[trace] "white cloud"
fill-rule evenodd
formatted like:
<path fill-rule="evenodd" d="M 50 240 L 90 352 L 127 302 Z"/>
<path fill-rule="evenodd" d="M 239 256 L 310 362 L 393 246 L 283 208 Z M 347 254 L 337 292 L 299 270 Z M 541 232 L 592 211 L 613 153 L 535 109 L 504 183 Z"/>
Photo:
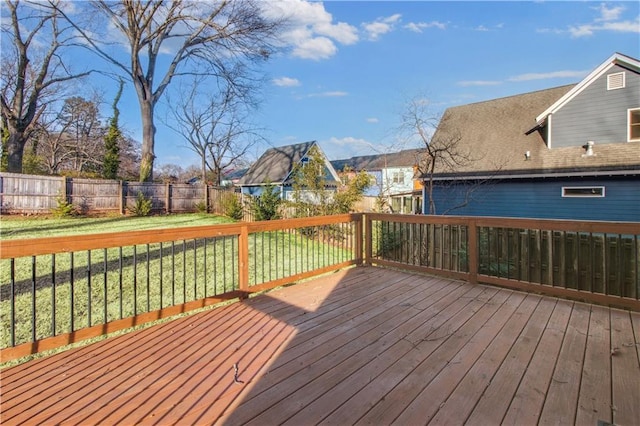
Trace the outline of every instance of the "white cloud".
<path fill-rule="evenodd" d="M 472 81 L 461 81 L 457 83 L 457 85 L 465 87 L 474 86 L 492 86 L 502 84 L 500 83 L 502 82 L 498 81 L 474 80 Z"/>
<path fill-rule="evenodd" d="M 364 23 L 361 25 L 367 34 L 369 40 L 375 41 L 379 39 L 383 35 L 390 32 L 395 28 L 396 24 L 400 22 L 401 18 L 401 14 L 395 14 L 388 17 L 379 18 L 372 22 Z"/>
<path fill-rule="evenodd" d="M 279 77 L 281 78 L 276 78 L 272 80 L 273 84 L 280 87 L 293 87 L 300 86 L 301 84 L 299 80 L 294 78 L 286 77 Z"/>
<path fill-rule="evenodd" d="M 355 156 L 368 155 L 384 152 L 384 147 L 377 147 L 373 144 L 365 139 L 348 136 L 343 138 L 333 137 L 327 140 L 319 142 L 322 148 L 330 160 L 345 159 Z"/>
<path fill-rule="evenodd" d="M 479 25 L 479 26 L 475 28 L 476 31 L 485 32 L 489 31 L 489 29 L 483 25 Z"/>
<path fill-rule="evenodd" d="M 640 17 L 635 17 L 635 19 L 629 19 L 623 20 L 622 15 L 626 8 L 622 6 L 610 7 L 603 3 L 596 7 L 591 8 L 598 12 L 598 16 L 595 17 L 592 22 L 571 25 L 564 29 L 540 29 L 537 31 L 541 33 L 564 34 L 569 34 L 575 38 L 591 36 L 598 32 L 607 31 L 631 33 L 635 33 L 640 34 Z"/>
<path fill-rule="evenodd" d="M 343 91 L 325 91 L 327 92 L 323 92 L 313 93 L 306 96 L 308 97 L 343 97 L 348 95 L 348 93 Z"/>
<path fill-rule="evenodd" d="M 446 24 L 438 21 L 433 21 L 429 22 L 411 22 L 404 26 L 404 28 L 417 33 L 422 33 L 423 29 L 434 28 L 445 30 L 446 28 Z"/>
<path fill-rule="evenodd" d="M 640 17 L 635 21 L 623 21 L 613 22 L 609 21 L 598 24 L 588 24 L 569 27 L 568 31 L 572 37 L 579 38 L 579 37 L 590 36 L 599 31 L 608 31 L 621 32 L 636 33 L 640 34 Z"/>
<path fill-rule="evenodd" d="M 316 37 L 297 41 L 292 53 L 293 56 L 305 59 L 319 60 L 323 59 L 327 59 L 334 55 L 337 51 L 337 48 L 331 40 L 325 37 Z"/>
<path fill-rule="evenodd" d="M 608 8 L 605 3 L 601 3 L 599 7 L 594 9 L 600 11 L 600 17 L 595 20 L 598 21 L 608 21 L 617 20 L 625 9 L 623 6 L 620 6 Z"/>
<path fill-rule="evenodd" d="M 283 17 L 287 19 L 288 30 L 283 33 L 281 37 L 283 43 L 292 47 L 292 55 L 299 58 L 317 60 L 327 59 L 336 54 L 338 50 L 336 43 L 347 45 L 354 44 L 359 40 L 357 28 L 345 22 L 334 22 L 333 16 L 324 9 L 324 5 L 319 2 L 310 2 L 299 0 L 284 0 L 276 1 L 261 2 L 265 9 L 265 14 L 270 17 Z"/>
<path fill-rule="evenodd" d="M 366 119 L 366 121 L 369 123 L 378 123 L 379 121 L 379 119 L 374 117 L 371 117 Z"/>
<path fill-rule="evenodd" d="M 544 73 L 529 73 L 523 74 L 509 78 L 508 81 L 516 82 L 536 80 L 546 79 L 561 78 L 573 78 L 580 79 L 586 76 L 588 72 L 586 71 L 576 71 L 564 70 L 562 71 L 556 71 Z"/>

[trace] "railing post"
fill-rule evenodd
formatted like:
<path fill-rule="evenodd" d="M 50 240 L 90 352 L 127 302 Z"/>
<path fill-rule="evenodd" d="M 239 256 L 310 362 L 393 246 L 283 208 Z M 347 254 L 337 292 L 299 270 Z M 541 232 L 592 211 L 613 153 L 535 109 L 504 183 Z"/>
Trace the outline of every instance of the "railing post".
<path fill-rule="evenodd" d="M 468 243 L 467 252 L 468 256 L 469 278 L 469 282 L 477 285 L 478 265 L 478 231 L 475 219 L 469 219 L 468 224 Z"/>
<path fill-rule="evenodd" d="M 239 272 L 238 270 L 239 282 L 239 290 L 244 293 L 244 297 L 248 296 L 249 284 L 249 247 L 248 228 L 246 225 L 241 227 L 241 232 L 239 236 L 238 263 Z"/>
<path fill-rule="evenodd" d="M 371 219 L 369 215 L 363 214 L 364 228 L 364 259 L 363 264 L 368 266 L 371 265 L 372 251 L 372 242 L 373 238 L 372 231 L 372 223 Z"/>

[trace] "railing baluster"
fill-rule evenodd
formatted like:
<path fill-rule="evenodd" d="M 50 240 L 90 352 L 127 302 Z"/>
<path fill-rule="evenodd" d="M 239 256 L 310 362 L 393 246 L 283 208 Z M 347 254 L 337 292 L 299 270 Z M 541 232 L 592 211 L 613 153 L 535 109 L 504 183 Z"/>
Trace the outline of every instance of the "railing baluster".
<path fill-rule="evenodd" d="M 10 261 L 10 324 L 10 345 L 14 347 L 16 343 L 15 338 L 15 326 L 16 320 L 15 315 L 16 311 L 15 306 L 15 284 L 16 286 L 15 277 L 15 258 L 11 258 Z"/>
<path fill-rule="evenodd" d="M 172 285 L 172 305 L 175 305 L 175 243 L 173 240 L 171 243 L 171 269 L 172 281 L 171 279 Z"/>
<path fill-rule="evenodd" d="M 52 312 L 51 316 L 52 320 L 52 336 L 56 336 L 56 258 L 55 253 L 51 255 L 51 262 L 52 266 L 51 275 L 52 300 L 51 304 L 52 306 Z"/>
<path fill-rule="evenodd" d="M 31 323 L 32 341 L 36 341 L 36 291 L 37 293 L 36 284 L 37 280 L 36 267 L 36 256 L 32 256 L 31 269 L 32 296 L 31 313 L 32 311 Z"/>
<path fill-rule="evenodd" d="M 123 296 L 124 298 L 123 291 L 123 251 L 122 247 L 119 247 L 119 258 L 118 262 L 119 266 L 119 319 L 123 319 Z"/>
<path fill-rule="evenodd" d="M 161 241 L 159 245 L 160 253 L 159 261 L 160 287 L 160 298 L 159 296 L 160 304 L 160 309 L 164 308 L 164 299 L 163 301 L 164 295 L 164 285 L 163 287 L 164 282 L 163 278 L 164 274 L 163 268 L 164 250 L 163 244 Z"/>
<path fill-rule="evenodd" d="M 186 240 L 182 240 L 182 284 L 183 284 L 182 288 L 183 292 L 182 303 L 186 303 Z"/>
<path fill-rule="evenodd" d="M 87 252 L 87 266 L 86 270 L 87 278 L 87 317 L 88 327 L 92 326 L 91 317 L 92 310 L 91 307 L 92 296 L 91 277 L 91 252 L 89 249 Z"/>
<path fill-rule="evenodd" d="M 103 257 L 104 255 L 103 262 L 103 304 L 104 310 L 103 323 L 108 323 L 108 250 L 105 248 L 103 251 Z"/>
<path fill-rule="evenodd" d="M 74 306 L 74 292 L 75 294 L 74 285 L 74 252 L 71 252 L 70 255 L 70 332 L 75 331 L 74 322 L 75 317 Z"/>
<path fill-rule="evenodd" d="M 135 244 L 133 247 L 133 315 L 136 316 L 137 314 L 137 249 Z"/>
<path fill-rule="evenodd" d="M 196 300 L 198 299 L 197 290 L 197 281 L 198 283 L 197 276 L 197 239 L 193 239 L 193 269 L 194 279 L 193 277 L 194 285 L 194 295 L 192 300 Z"/>
<path fill-rule="evenodd" d="M 146 312 L 150 312 L 150 246 L 147 242 L 146 247 L 146 301 Z"/>

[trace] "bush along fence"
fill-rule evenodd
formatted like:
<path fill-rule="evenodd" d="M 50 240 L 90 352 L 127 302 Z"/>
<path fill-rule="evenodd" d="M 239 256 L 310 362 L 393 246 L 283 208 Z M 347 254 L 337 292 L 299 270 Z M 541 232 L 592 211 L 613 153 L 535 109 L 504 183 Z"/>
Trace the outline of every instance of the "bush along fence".
<path fill-rule="evenodd" d="M 110 180 L 75 178 L 52 176 L 28 175 L 9 173 L 0 173 L 0 208 L 2 214 L 47 214 L 65 205 L 73 207 L 74 211 L 84 214 L 99 213 L 113 213 L 126 214 L 135 207 L 136 201 L 140 194 L 151 201 L 151 213 L 175 213 L 206 212 L 225 214 L 231 197 L 235 198 L 242 207 L 249 203 L 242 194 L 234 193 L 233 189 L 221 188 L 200 184 L 145 183 Z M 249 209 L 245 208 L 241 213 L 241 218 L 248 221 L 251 219 Z"/>

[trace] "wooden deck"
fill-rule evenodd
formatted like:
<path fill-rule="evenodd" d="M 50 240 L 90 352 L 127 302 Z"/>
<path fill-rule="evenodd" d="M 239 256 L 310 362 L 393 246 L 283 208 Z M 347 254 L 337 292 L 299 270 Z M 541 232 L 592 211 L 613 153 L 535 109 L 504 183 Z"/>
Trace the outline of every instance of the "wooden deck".
<path fill-rule="evenodd" d="M 1 424 L 259 424 L 446 424 L 530 424 L 543 423 L 595 425 L 600 421 L 627 426 L 640 423 L 640 314 L 519 292 L 373 267 L 357 267 L 269 293 L 247 301 L 204 312 L 14 367 L 2 371 Z"/>

